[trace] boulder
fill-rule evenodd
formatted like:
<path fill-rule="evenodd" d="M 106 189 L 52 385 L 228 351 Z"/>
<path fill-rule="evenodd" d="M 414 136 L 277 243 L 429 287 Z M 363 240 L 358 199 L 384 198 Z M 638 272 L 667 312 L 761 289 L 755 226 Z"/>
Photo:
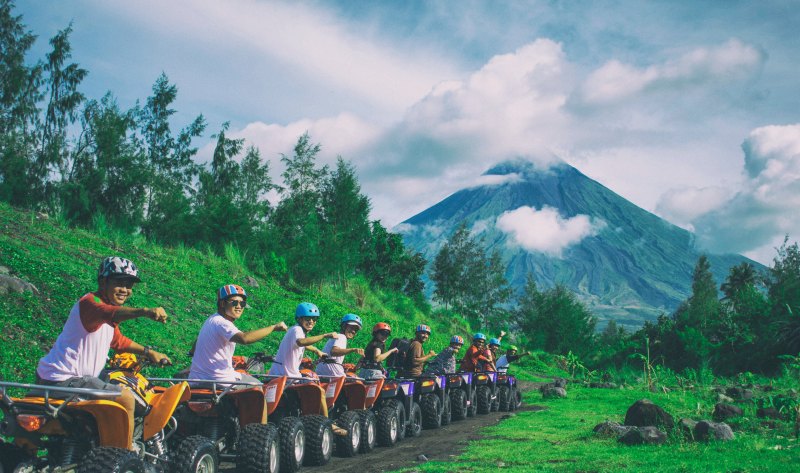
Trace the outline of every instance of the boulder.
<path fill-rule="evenodd" d="M 679 419 L 678 425 L 681 431 L 687 436 L 694 439 L 694 430 L 697 424 L 697 422 L 691 419 L 685 418 Z"/>
<path fill-rule="evenodd" d="M 589 388 L 596 388 L 613 389 L 617 389 L 618 387 L 615 383 L 611 382 L 593 382 L 589 383 Z"/>
<path fill-rule="evenodd" d="M 719 422 L 725 420 L 729 418 L 743 415 L 743 410 L 739 407 L 734 405 L 723 403 L 718 403 L 715 407 L 712 415 L 713 419 Z"/>
<path fill-rule="evenodd" d="M 724 394 L 718 392 L 717 397 L 717 403 L 730 403 L 734 402 L 734 399 Z"/>
<path fill-rule="evenodd" d="M 773 407 L 766 408 L 758 408 L 756 412 L 758 418 L 762 418 L 775 419 L 779 420 L 784 417 L 779 410 Z"/>
<path fill-rule="evenodd" d="M 568 381 L 564 378 L 555 378 L 553 382 L 553 386 L 560 388 L 566 388 L 567 382 Z"/>
<path fill-rule="evenodd" d="M 616 422 L 610 421 L 606 421 L 595 426 L 592 431 L 598 436 L 604 438 L 616 438 L 618 439 L 635 427 L 629 426 L 624 426 Z"/>
<path fill-rule="evenodd" d="M 624 423 L 626 425 L 642 427 L 648 426 L 665 427 L 668 429 L 674 428 L 674 418 L 662 408 L 654 404 L 649 399 L 642 399 L 637 401 L 627 410 Z"/>
<path fill-rule="evenodd" d="M 702 441 L 709 440 L 718 440 L 725 441 L 732 440 L 735 438 L 731 427 L 724 423 L 717 423 L 703 420 L 697 423 L 694 430 L 695 438 Z"/>
<path fill-rule="evenodd" d="M 259 287 L 258 281 L 254 278 L 251 276 L 245 276 L 243 279 L 244 285 L 246 285 L 250 287 Z"/>
<path fill-rule="evenodd" d="M 651 444 L 656 445 L 665 443 L 667 439 L 667 435 L 656 427 L 650 426 L 643 427 L 633 427 L 626 433 L 620 437 L 618 441 L 626 445 L 632 445 Z"/>
<path fill-rule="evenodd" d="M 32 284 L 16 277 L 5 274 L 0 274 L 0 295 L 4 295 L 13 292 L 20 293 L 27 292 L 38 293 L 38 289 Z"/>
<path fill-rule="evenodd" d="M 741 386 L 734 386 L 726 389 L 726 395 L 734 399 L 739 400 L 745 400 L 753 398 L 753 392 L 751 389 L 747 389 Z"/>
<path fill-rule="evenodd" d="M 555 387 L 551 386 L 542 390 L 542 394 L 544 398 L 566 398 L 567 394 L 566 390 L 562 387 Z"/>

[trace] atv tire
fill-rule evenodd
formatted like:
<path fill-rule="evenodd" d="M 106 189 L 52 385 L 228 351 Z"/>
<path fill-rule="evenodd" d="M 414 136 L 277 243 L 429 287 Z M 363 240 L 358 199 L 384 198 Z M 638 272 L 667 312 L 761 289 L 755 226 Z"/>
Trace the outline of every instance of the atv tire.
<path fill-rule="evenodd" d="M 358 454 L 361 440 L 362 441 L 360 416 L 357 411 L 344 411 L 334 423 L 339 427 L 347 431 L 347 435 L 343 436 L 335 435 L 335 450 L 337 455 L 341 457 L 352 457 Z"/>
<path fill-rule="evenodd" d="M 498 407 L 500 411 L 506 412 L 511 410 L 511 389 L 507 386 L 500 386 L 498 389 L 498 395 L 497 393 L 499 403 Z"/>
<path fill-rule="evenodd" d="M 359 453 L 366 453 L 371 452 L 375 448 L 377 441 L 377 419 L 375 413 L 371 410 L 364 409 L 366 410 L 355 410 L 359 415 L 361 435 L 361 440 L 359 446 Z"/>
<path fill-rule="evenodd" d="M 278 428 L 279 436 L 280 458 L 280 471 L 286 473 L 293 473 L 299 470 L 302 465 L 305 454 L 305 435 L 303 423 L 298 417 L 284 417 L 280 422 Z"/>
<path fill-rule="evenodd" d="M 499 392 L 497 388 L 496 387 L 494 395 L 494 399 L 491 399 L 490 407 L 490 411 L 493 412 L 497 412 L 499 409 Z"/>
<path fill-rule="evenodd" d="M 490 413 L 491 403 L 491 391 L 488 385 L 482 385 L 477 387 L 477 413 L 483 415 Z"/>
<path fill-rule="evenodd" d="M 450 392 L 450 396 L 452 413 L 452 420 L 457 421 L 464 420 L 467 416 L 468 409 L 466 392 L 461 389 L 455 389 Z"/>
<path fill-rule="evenodd" d="M 128 450 L 114 447 L 98 447 L 91 450 L 84 458 L 77 470 L 78 473 L 146 473 L 146 466 L 136 453 Z M 9 473 L 14 470 L 9 470 Z"/>
<path fill-rule="evenodd" d="M 177 473 L 198 473 L 217 472 L 219 465 L 218 452 L 215 443 L 206 437 L 197 435 L 184 438 L 180 441 L 171 456 L 173 465 L 171 470 Z"/>
<path fill-rule="evenodd" d="M 12 473 L 18 465 L 30 457 L 19 447 L 13 444 L 3 442 L 0 438 L 0 473 Z"/>
<path fill-rule="evenodd" d="M 280 451 L 278 439 L 278 431 L 274 424 L 265 425 L 252 423 L 247 425 L 241 430 L 237 451 L 236 470 L 247 473 L 276 473 L 280 466 Z"/>
<path fill-rule="evenodd" d="M 450 424 L 452 419 L 452 405 L 451 400 L 449 395 L 445 393 L 443 397 L 444 404 L 443 406 L 441 418 L 440 425 L 445 426 Z"/>
<path fill-rule="evenodd" d="M 333 452 L 334 444 L 334 436 L 332 428 L 333 422 L 325 416 L 319 415 L 309 415 L 302 418 L 305 433 L 306 443 L 306 450 L 304 458 L 304 465 L 315 466 L 321 466 L 327 464 L 330 460 Z"/>
<path fill-rule="evenodd" d="M 470 396 L 470 402 L 468 406 L 467 413 L 467 417 L 474 417 L 477 412 L 477 388 L 472 388 Z"/>
<path fill-rule="evenodd" d="M 394 406 L 387 405 L 378 410 L 377 421 L 377 443 L 382 446 L 387 447 L 393 446 L 398 440 L 399 436 L 399 432 L 403 427 L 398 418 L 397 411 Z"/>
<path fill-rule="evenodd" d="M 421 396 L 422 426 L 425 429 L 438 429 L 441 425 L 441 417 L 443 410 L 439 396 L 434 393 L 428 393 Z"/>
<path fill-rule="evenodd" d="M 422 429 L 422 411 L 418 403 L 412 401 L 411 405 L 411 409 L 409 415 L 409 422 L 406 428 L 406 437 L 419 437 L 421 433 Z"/>
<path fill-rule="evenodd" d="M 397 441 L 403 440 L 406 436 L 406 427 L 407 417 L 404 405 L 400 401 L 396 399 L 392 399 L 387 401 L 386 405 L 391 406 L 395 409 L 398 420 L 398 432 Z"/>

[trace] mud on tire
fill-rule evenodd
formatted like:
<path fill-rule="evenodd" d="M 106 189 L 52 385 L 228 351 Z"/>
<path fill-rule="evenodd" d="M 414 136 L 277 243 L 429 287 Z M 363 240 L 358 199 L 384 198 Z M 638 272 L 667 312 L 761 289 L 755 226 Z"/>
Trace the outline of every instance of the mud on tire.
<path fill-rule="evenodd" d="M 481 385 L 476 389 L 477 395 L 477 414 L 487 414 L 490 412 L 491 404 L 491 394 L 489 386 L 485 385 Z"/>
<path fill-rule="evenodd" d="M 334 436 L 332 428 L 333 422 L 325 416 L 319 415 L 309 415 L 302 418 L 305 433 L 306 443 L 306 450 L 303 463 L 304 465 L 319 466 L 327 464 L 331 458 L 334 446 Z"/>
<path fill-rule="evenodd" d="M 357 410 L 360 419 L 361 437 L 359 448 L 359 453 L 367 453 L 373 451 L 376 445 L 378 437 L 378 421 L 374 412 L 370 410 Z"/>
<path fill-rule="evenodd" d="M 280 461 L 280 471 L 287 473 L 293 473 L 301 468 L 305 454 L 305 435 L 303 423 L 298 417 L 284 417 L 280 422 L 278 428 L 279 435 Z"/>
<path fill-rule="evenodd" d="M 457 421 L 464 420 L 467 416 L 468 409 L 466 392 L 462 389 L 453 389 L 450 393 L 452 416 L 452 421 Z"/>
<path fill-rule="evenodd" d="M 359 413 L 355 411 L 344 411 L 335 422 L 337 426 L 347 431 L 347 435 L 343 436 L 335 435 L 335 450 L 337 455 L 343 457 L 353 457 L 358 453 L 362 437 L 361 432 L 361 425 Z"/>
<path fill-rule="evenodd" d="M 173 459 L 171 472 L 179 473 L 216 472 L 219 466 L 218 453 L 214 442 L 206 437 L 196 435 L 183 438 L 177 445 L 171 457 Z"/>
<path fill-rule="evenodd" d="M 237 471 L 248 473 L 274 473 L 278 471 L 280 464 L 280 453 L 278 438 L 278 431 L 274 424 L 248 424 L 240 431 L 237 453 L 237 461 L 236 465 Z"/>
<path fill-rule="evenodd" d="M 441 427 L 441 414 L 442 408 L 440 399 L 435 393 L 429 393 L 423 395 L 421 399 L 422 421 L 422 427 L 426 429 L 435 429 Z"/>
<path fill-rule="evenodd" d="M 146 473 L 145 464 L 134 452 L 120 448 L 110 447 L 98 447 L 91 450 L 84 458 L 77 470 L 78 473 Z M 9 473 L 14 470 L 9 470 Z"/>

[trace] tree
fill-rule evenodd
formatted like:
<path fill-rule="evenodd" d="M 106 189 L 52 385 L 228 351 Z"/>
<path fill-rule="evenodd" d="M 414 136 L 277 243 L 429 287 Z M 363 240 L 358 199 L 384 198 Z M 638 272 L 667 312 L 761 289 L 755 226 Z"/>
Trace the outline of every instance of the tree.
<path fill-rule="evenodd" d="M 728 277 L 725 282 L 723 282 L 719 289 L 725 294 L 725 299 L 731 299 L 735 298 L 736 293 L 749 286 L 754 286 L 757 281 L 757 274 L 755 268 L 750 264 L 746 262 L 742 262 L 741 264 L 730 268 Z"/>
<path fill-rule="evenodd" d="M 769 273 L 767 284 L 769 297 L 772 303 L 771 314 L 772 323 L 770 329 L 777 343 L 775 347 L 775 355 L 795 355 L 800 352 L 800 249 L 797 242 L 789 245 L 787 236 L 774 259 L 774 263 Z"/>
<path fill-rule="evenodd" d="M 414 253 L 405 248 L 402 238 L 399 234 L 388 232 L 379 221 L 373 221 L 371 225 L 371 232 L 369 249 L 365 258 L 361 264 L 361 270 L 374 284 L 387 289 L 403 292 L 411 297 L 420 297 L 424 288 L 424 284 L 421 278 L 427 263 L 421 253 Z"/>

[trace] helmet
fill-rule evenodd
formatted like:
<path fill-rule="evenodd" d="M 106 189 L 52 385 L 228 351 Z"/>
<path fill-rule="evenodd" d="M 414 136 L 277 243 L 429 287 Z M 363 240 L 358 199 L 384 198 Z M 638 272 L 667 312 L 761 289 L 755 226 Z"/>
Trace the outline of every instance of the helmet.
<path fill-rule="evenodd" d="M 320 311 L 316 305 L 308 302 L 302 302 L 297 306 L 295 314 L 295 318 L 308 317 L 320 317 Z"/>
<path fill-rule="evenodd" d="M 491 338 L 488 343 L 491 347 L 492 345 L 500 347 L 500 340 L 496 338 Z"/>
<path fill-rule="evenodd" d="M 419 332 L 428 333 L 429 335 L 432 333 L 430 327 L 424 324 L 421 324 L 416 327 L 416 333 L 421 333 Z"/>
<path fill-rule="evenodd" d="M 483 340 L 485 343 L 486 339 L 486 336 L 482 333 L 475 333 L 473 337 L 473 341 L 478 340 Z"/>
<path fill-rule="evenodd" d="M 375 324 L 372 331 L 373 335 L 380 331 L 385 330 L 391 332 L 391 328 L 389 324 L 382 322 Z"/>
<path fill-rule="evenodd" d="M 228 284 L 219 288 L 217 301 L 223 301 L 233 296 L 241 296 L 246 302 L 247 295 L 244 289 L 240 286 L 232 284 Z"/>
<path fill-rule="evenodd" d="M 340 320 L 340 325 L 346 324 L 349 325 L 356 325 L 360 328 L 362 328 L 362 322 L 361 318 L 357 315 L 353 314 L 347 314 Z"/>
<path fill-rule="evenodd" d="M 511 345 L 510 347 L 509 345 L 509 350 L 514 351 L 518 351 L 518 350 L 517 346 L 513 345 Z"/>
<path fill-rule="evenodd" d="M 453 344 L 455 343 L 463 345 L 464 341 L 462 337 L 457 335 L 455 335 L 451 337 L 450 343 Z"/>
<path fill-rule="evenodd" d="M 107 257 L 102 260 L 98 269 L 98 278 L 103 278 L 107 277 L 116 278 L 126 278 L 135 280 L 137 282 L 142 282 L 138 276 L 138 269 L 134 263 L 126 258 L 116 257 Z"/>

